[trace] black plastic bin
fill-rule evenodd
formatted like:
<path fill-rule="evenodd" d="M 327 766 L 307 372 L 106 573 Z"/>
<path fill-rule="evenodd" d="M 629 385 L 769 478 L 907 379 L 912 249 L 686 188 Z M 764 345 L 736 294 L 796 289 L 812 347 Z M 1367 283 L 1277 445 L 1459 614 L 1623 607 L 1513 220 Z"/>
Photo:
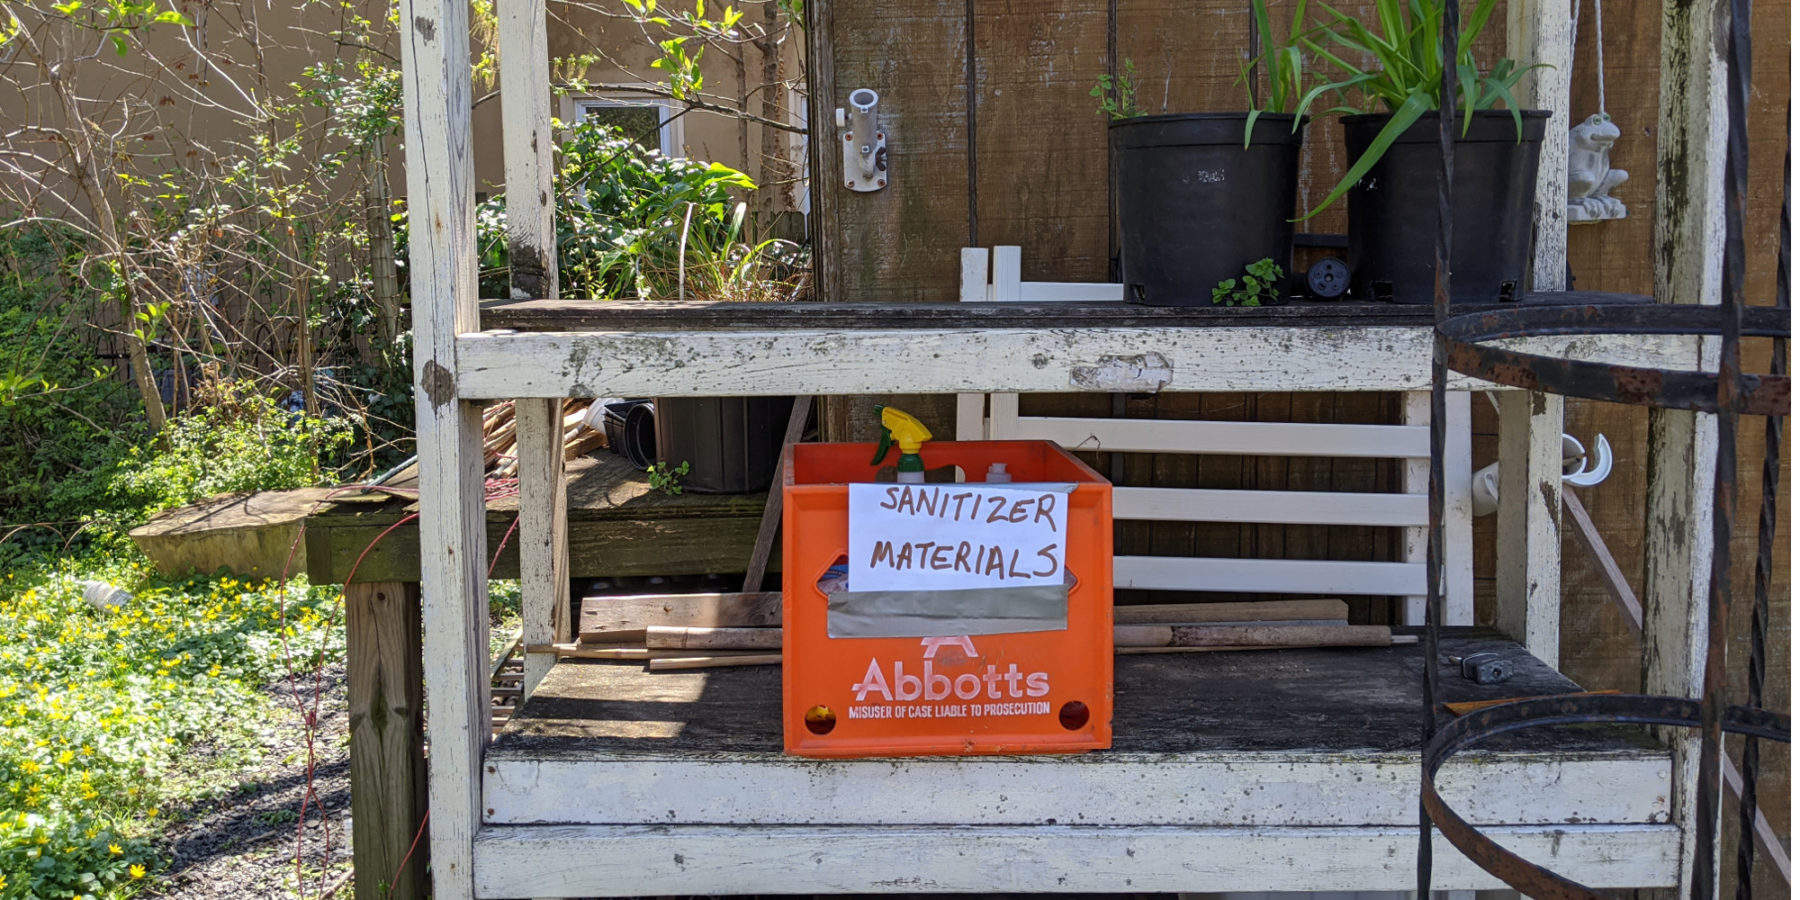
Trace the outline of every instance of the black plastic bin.
<path fill-rule="evenodd" d="M 685 461 L 691 469 L 679 482 L 684 490 L 702 493 L 742 493 L 764 490 L 772 483 L 794 397 L 665 397 L 654 400 L 657 456 L 665 466 L 678 466 Z"/>
<path fill-rule="evenodd" d="M 1213 288 L 1224 279 L 1243 277 L 1247 265 L 1269 257 L 1285 271 L 1290 271 L 1297 174 L 1303 137 L 1292 115 L 1263 114 L 1257 119 L 1248 148 L 1245 144 L 1246 113 L 1145 116 L 1112 122 L 1109 128 L 1119 236 L 1120 270 L 1127 302 L 1156 306 L 1211 306 Z"/>
<path fill-rule="evenodd" d="M 1505 303 L 1528 291 L 1527 284 L 1539 151 L 1549 113 L 1522 110 L 1523 138 L 1509 110 L 1476 111 L 1467 133 L 1462 133 L 1460 118 L 1454 153 L 1452 195 L 1451 302 L 1465 304 Z M 1402 133 L 1364 178 L 1348 192 L 1349 261 L 1352 298 L 1408 304 L 1433 303 L 1437 208 L 1437 174 L 1441 158 L 1437 114 L 1433 111 Z M 1357 160 L 1391 118 L 1385 114 L 1343 117 L 1348 160 Z"/>

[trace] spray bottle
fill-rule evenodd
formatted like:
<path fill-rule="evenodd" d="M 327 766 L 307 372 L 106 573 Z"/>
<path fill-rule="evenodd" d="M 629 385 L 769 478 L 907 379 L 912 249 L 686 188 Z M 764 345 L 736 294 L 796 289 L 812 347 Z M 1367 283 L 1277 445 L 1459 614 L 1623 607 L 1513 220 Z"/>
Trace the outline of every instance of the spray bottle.
<path fill-rule="evenodd" d="M 881 415 L 882 429 L 877 451 L 870 465 L 880 465 L 893 444 L 898 443 L 901 453 L 898 464 L 896 479 L 898 483 L 925 483 L 925 467 L 918 453 L 923 443 L 932 438 L 932 434 L 919 420 L 907 413 L 892 407 L 877 405 L 875 410 Z"/>

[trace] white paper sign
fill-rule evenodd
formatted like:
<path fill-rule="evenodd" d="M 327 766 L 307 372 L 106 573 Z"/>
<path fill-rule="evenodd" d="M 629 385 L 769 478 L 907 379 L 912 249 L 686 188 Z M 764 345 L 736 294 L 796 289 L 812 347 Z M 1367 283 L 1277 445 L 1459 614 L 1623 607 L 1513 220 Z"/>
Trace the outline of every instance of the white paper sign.
<path fill-rule="evenodd" d="M 946 590 L 1063 584 L 1064 578 L 1068 504 L 1073 485 L 986 485 L 948 484 L 849 484 L 849 589 L 853 591 L 904 590 Z"/>

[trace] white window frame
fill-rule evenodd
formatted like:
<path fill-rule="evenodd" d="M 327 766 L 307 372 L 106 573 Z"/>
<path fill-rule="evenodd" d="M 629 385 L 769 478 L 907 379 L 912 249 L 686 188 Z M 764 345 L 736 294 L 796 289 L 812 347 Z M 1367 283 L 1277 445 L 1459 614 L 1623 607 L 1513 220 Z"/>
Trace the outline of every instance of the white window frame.
<path fill-rule="evenodd" d="M 628 88 L 599 94 L 567 97 L 569 121 L 585 121 L 589 109 L 599 108 L 640 107 L 654 107 L 660 110 L 659 148 L 662 155 L 671 157 L 684 156 L 685 139 L 684 118 L 678 115 L 681 111 L 679 104 L 675 101 L 648 93 L 638 93 Z M 650 84 L 643 84 L 643 88 L 652 88 Z"/>

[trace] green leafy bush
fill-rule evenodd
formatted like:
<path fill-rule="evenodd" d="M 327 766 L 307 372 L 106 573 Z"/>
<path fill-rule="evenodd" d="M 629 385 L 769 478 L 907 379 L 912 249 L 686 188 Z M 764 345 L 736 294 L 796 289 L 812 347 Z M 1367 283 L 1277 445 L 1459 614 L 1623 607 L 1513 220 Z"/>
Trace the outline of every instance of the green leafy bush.
<path fill-rule="evenodd" d="M 806 262 L 804 248 L 786 240 L 753 238 L 747 225 L 744 203 L 733 203 L 730 189 L 754 190 L 757 185 L 742 172 L 722 164 L 666 156 L 635 143 L 615 127 L 586 121 L 567 126 L 561 133 L 555 177 L 557 249 L 561 295 L 605 299 L 788 300 L 801 281 Z M 498 195 L 477 206 L 476 219 L 481 296 L 509 297 L 505 198 Z"/>
<path fill-rule="evenodd" d="M 92 509 L 100 489 L 91 475 L 138 438 L 142 413 L 135 393 L 96 352 L 100 332 L 88 323 L 98 320 L 94 296 L 82 289 L 72 270 L 84 256 L 81 245 L 47 229 L 0 231 L 0 474 L 0 535 L 23 523 L 49 522 L 66 534 L 69 523 Z M 53 540 L 54 530 L 22 531 L 13 541 Z"/>
<path fill-rule="evenodd" d="M 173 418 L 160 441 L 131 446 L 118 460 L 109 485 L 108 508 L 98 511 L 131 525 L 161 511 L 223 493 L 289 489 L 323 484 L 331 474 L 321 467 L 320 460 L 351 443 L 350 425 L 342 420 L 313 418 L 284 410 L 248 385 L 226 383 L 216 394 L 202 399 L 193 412 Z"/>

